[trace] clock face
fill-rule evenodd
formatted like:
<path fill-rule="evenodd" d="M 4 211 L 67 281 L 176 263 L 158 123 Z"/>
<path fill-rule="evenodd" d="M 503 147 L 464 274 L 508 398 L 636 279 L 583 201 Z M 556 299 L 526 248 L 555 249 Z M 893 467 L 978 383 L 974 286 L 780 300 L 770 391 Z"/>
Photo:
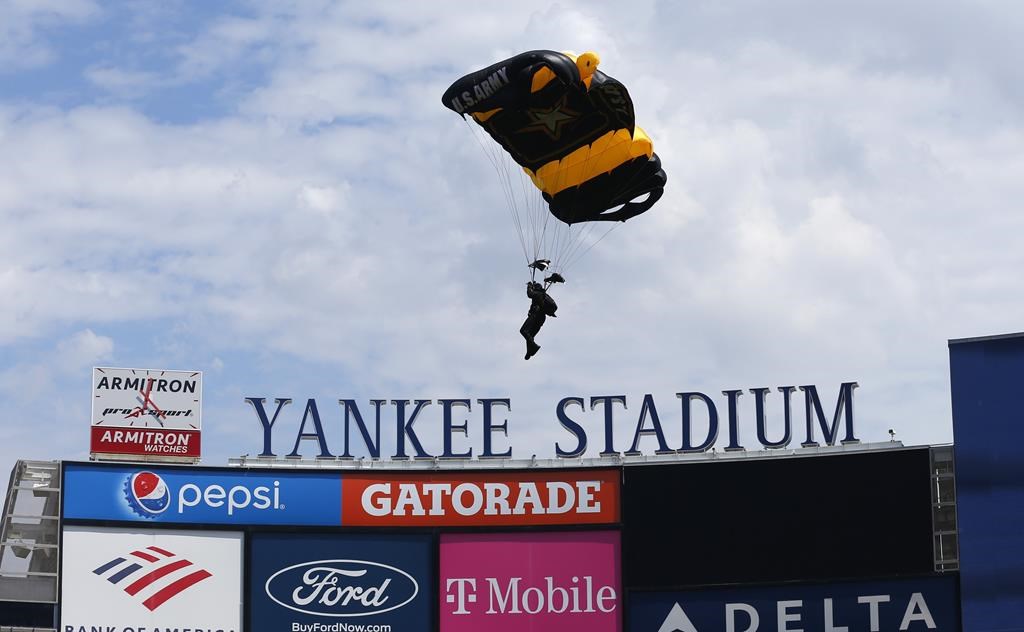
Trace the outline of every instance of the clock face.
<path fill-rule="evenodd" d="M 93 372 L 93 415 L 92 424 L 96 426 L 190 430 L 200 430 L 201 373 L 194 372 L 139 369 L 95 368 Z"/>

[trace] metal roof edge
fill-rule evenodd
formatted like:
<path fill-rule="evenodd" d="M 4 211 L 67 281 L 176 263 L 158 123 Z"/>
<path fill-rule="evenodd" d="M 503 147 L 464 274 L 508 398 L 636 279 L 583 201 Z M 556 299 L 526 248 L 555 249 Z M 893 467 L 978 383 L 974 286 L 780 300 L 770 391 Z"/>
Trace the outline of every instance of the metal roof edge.
<path fill-rule="evenodd" d="M 1015 332 L 1013 333 L 1008 333 L 974 337 L 950 339 L 948 341 L 949 346 L 960 344 L 983 342 L 1006 339 L 1024 338 L 1024 332 Z"/>
<path fill-rule="evenodd" d="M 624 455 L 587 458 L 503 459 L 448 459 L 434 458 L 399 461 L 393 460 L 374 460 L 363 458 L 341 459 L 337 458 L 296 459 L 239 457 L 228 459 L 228 467 L 279 469 L 324 469 L 378 471 L 386 470 L 401 471 L 517 470 L 530 469 L 569 469 L 611 467 L 679 463 L 724 462 L 806 457 L 927 448 L 931 446 L 906 446 L 899 440 L 873 443 L 852 443 L 843 445 L 773 449 L 722 451 L 716 449 L 698 453 L 676 453 L 656 455 Z"/>

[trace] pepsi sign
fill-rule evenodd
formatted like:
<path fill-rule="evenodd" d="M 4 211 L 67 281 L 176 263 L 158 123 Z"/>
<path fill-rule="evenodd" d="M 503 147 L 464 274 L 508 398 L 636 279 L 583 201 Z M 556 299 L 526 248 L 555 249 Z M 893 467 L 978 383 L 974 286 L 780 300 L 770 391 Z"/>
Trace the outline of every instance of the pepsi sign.
<path fill-rule="evenodd" d="M 65 493 L 64 518 L 144 522 L 251 525 L 339 525 L 341 518 L 341 483 L 340 474 L 296 472 L 286 473 L 163 467 L 156 468 L 105 467 L 71 463 L 65 466 Z"/>
<path fill-rule="evenodd" d="M 433 559 L 432 541 L 430 535 L 394 536 L 326 534 L 322 535 L 258 534 L 252 536 L 252 551 L 249 564 L 251 578 L 249 592 L 251 630 L 258 632 L 265 631 L 335 629 L 379 629 L 394 632 L 412 632 L 431 630 L 433 600 L 431 586 Z"/>

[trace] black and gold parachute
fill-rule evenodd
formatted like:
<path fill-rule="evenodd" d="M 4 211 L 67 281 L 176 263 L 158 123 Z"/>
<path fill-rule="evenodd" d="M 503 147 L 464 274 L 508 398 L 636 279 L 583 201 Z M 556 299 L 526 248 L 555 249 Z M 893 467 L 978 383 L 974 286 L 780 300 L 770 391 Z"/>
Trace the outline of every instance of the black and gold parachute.
<path fill-rule="evenodd" d="M 552 215 L 567 224 L 600 221 L 624 221 L 648 210 L 662 196 L 666 178 L 650 138 L 635 124 L 633 104 L 624 84 L 596 69 L 600 60 L 592 51 L 578 56 L 546 50 L 528 51 L 467 75 L 454 82 L 442 96 L 444 105 L 457 113 L 471 116 L 525 171 L 542 194 Z"/>

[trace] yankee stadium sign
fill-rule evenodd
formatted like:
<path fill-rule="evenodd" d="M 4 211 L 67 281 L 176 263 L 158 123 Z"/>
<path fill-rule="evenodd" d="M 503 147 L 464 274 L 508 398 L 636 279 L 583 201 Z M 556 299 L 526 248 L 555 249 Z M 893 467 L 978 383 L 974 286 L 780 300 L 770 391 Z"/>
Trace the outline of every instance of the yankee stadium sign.
<path fill-rule="evenodd" d="M 639 456 L 654 447 L 653 454 L 696 453 L 710 451 L 723 438 L 728 441 L 725 451 L 743 451 L 750 444 L 752 428 L 759 448 L 783 449 L 802 436 L 801 447 L 855 443 L 853 397 L 857 382 L 841 383 L 833 408 L 823 401 L 816 385 L 777 386 L 775 396 L 768 387 L 724 390 L 719 397 L 696 391 L 677 392 L 673 401 L 644 394 L 637 413 L 629 415 L 626 395 L 568 396 L 557 402 L 551 418 L 567 434 L 553 444 L 558 458 L 577 458 L 586 454 L 593 434 L 601 456 Z M 425 459 L 512 458 L 510 435 L 511 398 L 405 399 L 371 399 L 367 403 L 345 398 L 323 405 L 313 398 L 307 399 L 302 407 L 293 407 L 291 397 L 275 397 L 270 405 L 265 397 L 247 397 L 262 431 L 262 449 L 258 456 L 273 457 L 274 428 L 297 423 L 297 432 L 283 431 L 292 448 L 287 457 L 300 457 L 303 444 L 315 444 L 318 458 L 354 458 L 353 451 L 377 459 L 382 458 L 382 432 L 388 433 L 394 459 Z M 632 430 L 630 444 L 616 443 L 616 428 Z M 441 450 L 428 451 L 422 444 L 428 433 L 441 444 Z M 750 393 L 754 411 L 741 412 L 741 396 Z M 471 426 L 479 440 L 475 450 L 469 443 Z M 774 423 L 768 423 L 768 409 L 772 407 Z M 680 440 L 670 443 L 668 436 L 681 436 Z M 798 417 L 801 399 L 803 415 Z"/>

